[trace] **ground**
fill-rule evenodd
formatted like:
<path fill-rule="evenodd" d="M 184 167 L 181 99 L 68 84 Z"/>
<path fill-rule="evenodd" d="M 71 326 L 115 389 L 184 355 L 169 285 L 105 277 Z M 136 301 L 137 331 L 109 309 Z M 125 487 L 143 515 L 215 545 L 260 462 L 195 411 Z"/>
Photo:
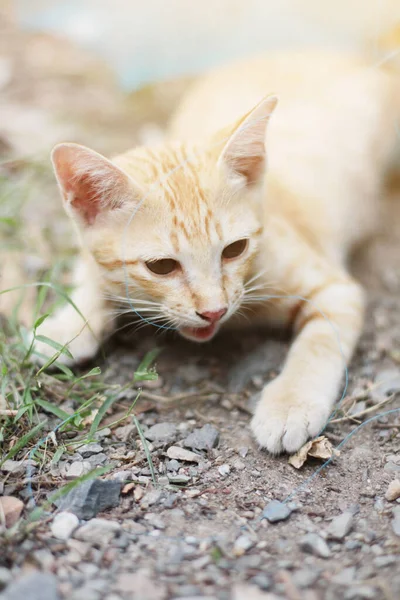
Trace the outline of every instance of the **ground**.
<path fill-rule="evenodd" d="M 340 455 L 319 473 L 321 462 L 313 459 L 298 471 L 288 464 L 287 457 L 271 457 L 257 447 L 248 431 L 251 411 L 261 386 L 279 372 L 290 339 L 271 331 L 249 331 L 222 335 L 212 344 L 197 346 L 171 335 L 155 335 L 154 331 L 121 329 L 91 366 L 76 375 L 41 373 L 17 361 L 19 334 L 12 321 L 4 321 L 1 399 L 6 400 L 0 419 L 0 445 L 6 462 L 0 463 L 0 503 L 7 496 L 24 501 L 22 520 L 4 528 L 5 504 L 0 515 L 0 599 L 29 599 L 143 600 L 179 598 L 233 600 L 321 600 L 394 599 L 400 596 L 400 505 L 385 498 L 389 484 L 400 475 L 400 413 L 384 415 L 359 430 L 340 448 Z M 185 83 L 161 84 L 130 96 L 122 95 L 108 70 L 95 59 L 52 37 L 20 33 L 4 15 L 0 70 L 5 119 L 0 125 L 1 153 L 10 160 L 3 167 L 1 216 L 8 256 L 13 249 L 7 282 L 38 281 L 59 256 L 62 260 L 47 280 L 65 283 L 73 244 L 69 223 L 61 213 L 57 192 L 48 168 L 47 154 L 52 144 L 65 138 L 85 143 L 106 154 L 122 150 L 136 142 L 157 137 Z M 325 432 L 335 447 L 359 424 L 383 411 L 398 408 L 398 397 L 389 394 L 400 390 L 400 254 L 399 249 L 400 197 L 393 192 L 386 208 L 388 227 L 354 260 L 354 271 L 370 293 L 365 331 L 349 371 L 349 386 L 343 406 Z M 68 483 L 76 495 L 83 487 L 78 485 L 95 466 L 107 467 L 101 477 L 105 487 L 92 496 L 116 506 L 97 513 L 87 497 L 77 511 L 80 521 L 62 511 L 72 496 L 61 495 L 56 521 L 55 505 L 45 499 Z M 63 429 L 57 429 L 64 415 L 75 412 L 93 393 L 96 410 L 104 411 L 103 419 L 88 433 L 97 413 L 89 407 Z M 140 367 L 148 381 L 130 383 L 142 359 L 155 347 L 161 350 L 155 361 L 158 379 L 144 366 Z M 273 499 L 286 502 L 288 519 L 273 523 L 263 517 L 263 511 Z M 82 381 L 77 378 L 98 365 L 104 373 Z M 144 389 L 131 414 L 127 414 L 141 384 Z M 29 438 L 31 430 L 46 418 L 42 432 Z M 35 505 L 44 508 L 40 514 L 31 520 Z M 348 413 L 363 413 L 359 419 L 349 418 Z M 21 304 L 27 310 L 33 294 Z M 15 204 L 22 207 L 16 220 Z"/>

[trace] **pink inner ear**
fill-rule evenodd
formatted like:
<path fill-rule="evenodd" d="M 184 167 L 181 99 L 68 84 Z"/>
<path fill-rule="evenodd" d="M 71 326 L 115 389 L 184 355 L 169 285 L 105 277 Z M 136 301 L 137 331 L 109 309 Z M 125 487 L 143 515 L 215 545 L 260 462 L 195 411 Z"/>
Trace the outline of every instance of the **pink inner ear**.
<path fill-rule="evenodd" d="M 101 204 L 101 197 L 93 179 L 89 174 L 82 174 L 77 181 L 75 180 L 72 186 L 71 180 L 66 183 L 66 193 L 72 192 L 72 197 L 71 204 L 75 210 L 79 213 L 87 225 L 92 225 L 103 207 Z M 112 206 L 107 208 L 113 208 Z"/>

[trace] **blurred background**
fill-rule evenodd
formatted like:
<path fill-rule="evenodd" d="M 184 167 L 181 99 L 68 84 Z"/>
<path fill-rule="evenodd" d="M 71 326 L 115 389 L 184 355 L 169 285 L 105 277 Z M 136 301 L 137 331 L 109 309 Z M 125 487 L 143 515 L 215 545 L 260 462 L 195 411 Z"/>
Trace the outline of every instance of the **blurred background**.
<path fill-rule="evenodd" d="M 331 2 L 316 0 L 94 0 L 0 0 L 0 247 L 7 250 L 7 259 L 2 259 L 3 285 L 34 277 L 56 256 L 64 256 L 75 247 L 69 225 L 62 217 L 61 206 L 49 162 L 50 149 L 58 141 L 74 141 L 88 145 L 107 155 L 123 151 L 137 143 L 145 143 L 160 140 L 165 123 L 191 78 L 206 68 L 240 57 L 267 51 L 306 47 L 366 48 L 371 57 L 371 66 L 396 44 L 387 35 L 400 20 L 400 0 L 338 0 Z M 13 259 L 7 271 L 7 263 L 10 259 L 10 245 L 22 260 Z"/>

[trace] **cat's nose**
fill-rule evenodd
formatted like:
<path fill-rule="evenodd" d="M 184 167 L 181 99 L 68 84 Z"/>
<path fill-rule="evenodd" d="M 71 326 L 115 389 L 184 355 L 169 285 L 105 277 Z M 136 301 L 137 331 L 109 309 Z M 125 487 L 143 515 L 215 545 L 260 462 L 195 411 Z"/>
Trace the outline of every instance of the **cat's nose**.
<path fill-rule="evenodd" d="M 206 311 L 201 313 L 197 312 L 196 313 L 198 316 L 207 321 L 211 323 L 214 323 L 220 320 L 227 312 L 227 308 L 222 308 L 222 309 L 215 311 Z"/>

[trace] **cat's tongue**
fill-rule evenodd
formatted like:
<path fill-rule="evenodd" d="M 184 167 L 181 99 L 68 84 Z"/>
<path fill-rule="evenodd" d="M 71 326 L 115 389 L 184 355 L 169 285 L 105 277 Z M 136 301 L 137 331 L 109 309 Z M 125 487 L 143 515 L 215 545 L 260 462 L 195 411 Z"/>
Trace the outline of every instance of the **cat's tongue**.
<path fill-rule="evenodd" d="M 198 341 L 207 341 L 213 337 L 216 331 L 218 326 L 215 322 L 209 325 L 209 326 L 201 328 L 184 327 L 180 329 L 180 332 L 186 337 L 193 340 Z"/>

